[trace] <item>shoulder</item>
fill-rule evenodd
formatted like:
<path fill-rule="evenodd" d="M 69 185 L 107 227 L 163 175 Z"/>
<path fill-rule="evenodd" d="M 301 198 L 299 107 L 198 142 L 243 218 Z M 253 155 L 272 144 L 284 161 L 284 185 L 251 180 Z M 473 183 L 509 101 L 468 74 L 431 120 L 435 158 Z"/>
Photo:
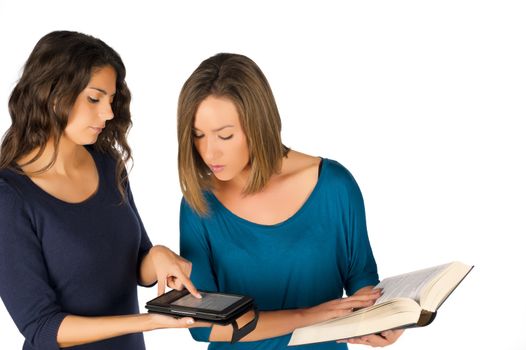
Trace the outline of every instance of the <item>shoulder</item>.
<path fill-rule="evenodd" d="M 323 158 L 322 167 L 324 174 L 328 177 L 333 181 L 350 184 L 356 184 L 356 180 L 348 169 L 343 165 L 337 161 L 327 158 Z"/>
<path fill-rule="evenodd" d="M 190 237 L 196 238 L 197 236 L 202 238 L 205 233 L 204 224 L 204 219 L 210 219 L 210 217 L 205 218 L 200 216 L 189 204 L 183 196 L 181 202 L 179 224 L 180 236 L 181 242 L 187 242 Z"/>
<path fill-rule="evenodd" d="M 190 206 L 188 202 L 185 198 L 184 195 L 181 200 L 180 207 L 181 214 L 182 214 L 184 210 L 184 214 L 190 214 L 188 213 L 193 212 L 195 213 L 191 207 Z"/>
<path fill-rule="evenodd" d="M 7 209 L 12 209 L 16 206 L 20 206 L 23 202 L 19 187 L 16 184 L 13 180 L 13 174 L 8 170 L 4 169 L 0 171 L 0 207 L 2 212 L 7 212 Z"/>
<path fill-rule="evenodd" d="M 193 209 L 185 198 L 184 195 L 181 200 L 180 207 L 180 216 L 181 220 L 185 219 L 194 220 L 198 220 L 201 218 L 199 214 Z M 207 200 L 208 204 L 210 203 L 208 196 L 204 195 Z"/>
<path fill-rule="evenodd" d="M 13 194 L 14 190 L 12 186 L 8 181 L 8 179 L 5 175 L 3 170 L 1 171 L 0 172 L 0 200 L 4 198 L 5 196 L 9 196 Z"/>
<path fill-rule="evenodd" d="M 201 219 L 210 218 L 214 213 L 217 206 L 218 202 L 213 193 L 206 189 L 203 193 L 204 198 L 210 212 L 206 215 L 202 216 L 194 209 L 183 195 L 180 205 L 180 211 L 181 215 L 190 216 L 194 217 L 197 219 Z"/>
<path fill-rule="evenodd" d="M 321 174 L 320 175 L 320 180 L 328 191 L 336 196 L 348 199 L 352 202 L 359 201 L 363 201 L 361 190 L 355 178 L 349 170 L 342 164 L 335 160 L 324 158 L 322 162 Z"/>
<path fill-rule="evenodd" d="M 22 176 L 24 175 L 19 174 L 14 171 L 10 169 L 0 169 L 0 197 L 9 195 L 10 194 L 15 195 L 21 197 L 21 191 Z"/>

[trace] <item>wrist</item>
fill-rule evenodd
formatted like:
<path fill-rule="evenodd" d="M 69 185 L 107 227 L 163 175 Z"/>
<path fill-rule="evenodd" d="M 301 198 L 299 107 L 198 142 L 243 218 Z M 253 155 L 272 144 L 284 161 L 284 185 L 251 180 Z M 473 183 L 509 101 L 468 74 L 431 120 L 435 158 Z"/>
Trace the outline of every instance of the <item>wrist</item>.
<path fill-rule="evenodd" d="M 299 320 L 296 328 L 308 326 L 316 323 L 321 321 L 323 320 L 319 318 L 319 313 L 313 311 L 311 307 L 307 307 L 307 308 L 298 309 L 297 312 L 298 312 L 298 316 L 297 316 Z"/>
<path fill-rule="evenodd" d="M 141 314 L 140 316 L 142 319 L 144 327 L 144 331 L 150 331 L 159 328 L 159 326 L 155 320 L 155 316 L 154 318 L 153 315 L 149 313 L 145 313 L 147 314 Z"/>
<path fill-rule="evenodd" d="M 307 326 L 308 325 L 315 323 L 315 322 L 312 318 L 312 314 L 313 313 L 309 312 L 309 308 L 300 308 L 302 309 L 292 310 L 293 312 L 292 319 L 294 323 L 294 329 Z"/>
<path fill-rule="evenodd" d="M 173 317 L 167 315 L 163 315 L 152 313 L 148 313 L 146 314 L 141 314 L 141 316 L 144 316 L 144 325 L 147 329 L 144 331 L 149 331 L 158 329 L 169 328 L 173 327 L 173 323 L 174 319 Z"/>

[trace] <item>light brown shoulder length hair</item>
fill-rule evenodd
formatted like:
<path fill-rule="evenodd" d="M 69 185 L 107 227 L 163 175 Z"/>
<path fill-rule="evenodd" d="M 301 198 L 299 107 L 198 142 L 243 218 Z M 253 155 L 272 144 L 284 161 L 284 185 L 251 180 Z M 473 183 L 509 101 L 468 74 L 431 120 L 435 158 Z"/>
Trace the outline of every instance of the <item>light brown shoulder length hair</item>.
<path fill-rule="evenodd" d="M 220 53 L 203 61 L 184 84 L 179 97 L 177 125 L 178 137 L 178 165 L 180 184 L 184 197 L 192 209 L 202 216 L 209 212 L 204 192 L 210 190 L 212 185 L 210 171 L 194 146 L 193 131 L 196 111 L 201 102 L 210 95 L 230 99 L 236 106 L 242 128 L 246 136 L 249 152 L 250 172 L 248 182 L 243 192 L 249 194 L 258 192 L 266 185 L 272 175 L 281 169 L 282 159 L 288 153 L 288 148 L 283 145 L 281 139 L 281 121 L 277 106 L 268 81 L 258 66 L 249 58 L 240 54 Z"/>
<path fill-rule="evenodd" d="M 125 164 L 131 157 L 131 151 L 126 139 L 127 132 L 131 126 L 130 103 L 131 95 L 125 81 L 126 69 L 118 53 L 101 40 L 81 33 L 68 31 L 55 31 L 46 35 L 39 40 L 25 64 L 22 75 L 11 94 L 8 105 L 12 123 L 3 138 L 0 148 L 0 169 L 9 168 L 17 172 L 21 172 L 17 163 L 22 157 L 35 149 L 40 149 L 35 157 L 22 166 L 33 163 L 40 157 L 48 140 L 53 138 L 55 149 L 52 161 L 36 173 L 44 172 L 54 164 L 60 139 L 67 124 L 70 112 L 79 94 L 86 88 L 94 71 L 108 65 L 115 69 L 117 77 L 116 92 L 112 105 L 114 117 L 106 126 L 93 146 L 99 152 L 108 154 L 116 160 L 116 181 L 119 191 L 124 198 L 124 182 L 126 177 Z"/>

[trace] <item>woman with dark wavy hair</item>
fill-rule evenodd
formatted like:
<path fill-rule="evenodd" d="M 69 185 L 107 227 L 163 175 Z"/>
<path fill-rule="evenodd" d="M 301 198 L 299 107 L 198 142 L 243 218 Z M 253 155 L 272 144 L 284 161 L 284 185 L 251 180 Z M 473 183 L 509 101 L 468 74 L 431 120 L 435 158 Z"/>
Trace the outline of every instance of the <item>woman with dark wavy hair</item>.
<path fill-rule="evenodd" d="M 184 285 L 198 298 L 198 293 L 189 279 L 191 264 L 163 246 L 152 246 L 136 209 L 128 182 L 125 164 L 132 156 L 126 138 L 131 122 L 129 107 L 131 97 L 125 81 L 125 67 L 119 55 L 101 40 L 77 32 L 57 31 L 44 36 L 37 44 L 26 62 L 23 72 L 10 97 L 9 107 L 12 123 L 3 139 L 0 150 L 0 296 L 18 328 L 25 338 L 24 349 L 55 349 L 73 346 L 77 349 L 145 349 L 141 332 L 158 328 L 189 327 L 194 321 L 190 318 L 176 319 L 165 316 L 139 313 L 136 284 L 148 286 L 158 282 L 158 292 L 162 294 L 166 285 L 180 289 Z"/>

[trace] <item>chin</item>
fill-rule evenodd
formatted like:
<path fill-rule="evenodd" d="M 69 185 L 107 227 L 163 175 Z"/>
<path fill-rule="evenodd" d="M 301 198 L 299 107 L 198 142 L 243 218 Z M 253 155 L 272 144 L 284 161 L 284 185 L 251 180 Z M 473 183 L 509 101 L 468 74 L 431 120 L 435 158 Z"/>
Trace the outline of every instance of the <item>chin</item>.
<path fill-rule="evenodd" d="M 89 140 L 85 142 L 81 143 L 81 145 L 87 146 L 88 145 L 92 145 L 96 143 L 97 139 L 93 139 L 95 140 Z"/>
<path fill-rule="evenodd" d="M 71 140 L 72 143 L 78 146 L 87 146 L 95 144 L 97 140 L 84 139 L 81 139 L 77 140 Z"/>
<path fill-rule="evenodd" d="M 228 175 L 229 174 L 224 174 L 218 173 L 220 174 L 213 174 L 217 180 L 224 182 L 226 182 L 232 180 L 233 177 Z"/>
<path fill-rule="evenodd" d="M 87 141 L 83 144 L 87 145 L 91 145 L 96 143 L 98 139 L 99 135 L 90 135 L 90 137 L 88 137 L 84 140 Z"/>

